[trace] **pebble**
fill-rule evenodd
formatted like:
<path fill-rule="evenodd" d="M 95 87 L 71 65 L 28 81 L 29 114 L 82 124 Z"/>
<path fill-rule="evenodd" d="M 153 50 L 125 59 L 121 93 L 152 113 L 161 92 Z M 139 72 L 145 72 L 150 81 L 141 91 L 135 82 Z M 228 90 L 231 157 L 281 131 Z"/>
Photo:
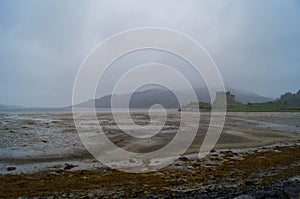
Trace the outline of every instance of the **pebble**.
<path fill-rule="evenodd" d="M 66 167 L 65 165 L 64 170 L 70 170 L 75 167 L 77 167 L 71 164 L 66 164 Z"/>
<path fill-rule="evenodd" d="M 300 180 L 281 180 L 274 183 L 265 185 L 254 185 L 247 186 L 243 188 L 237 187 L 225 187 L 211 184 L 213 185 L 208 186 L 205 190 L 198 190 L 198 189 L 187 191 L 183 191 L 179 189 L 170 194 L 159 194 L 153 195 L 145 189 L 146 190 L 140 190 L 138 189 L 132 190 L 140 199 L 177 198 L 215 198 L 224 199 L 228 198 L 241 199 L 278 198 L 294 198 L 298 199 L 300 194 Z M 53 198 L 79 198 L 83 199 L 98 198 L 112 198 L 112 196 L 120 198 L 127 198 L 126 192 L 120 193 L 116 195 L 117 190 L 112 190 L 111 189 L 112 193 L 107 195 L 102 195 L 105 193 L 67 193 L 55 194 Z"/>
<path fill-rule="evenodd" d="M 16 170 L 16 167 L 7 167 L 7 171 L 12 171 Z"/>
<path fill-rule="evenodd" d="M 240 196 L 233 198 L 236 199 L 255 199 L 255 198 L 249 195 L 240 195 Z"/>
<path fill-rule="evenodd" d="M 186 157 L 180 157 L 179 160 L 182 161 L 187 161 L 190 160 Z"/>

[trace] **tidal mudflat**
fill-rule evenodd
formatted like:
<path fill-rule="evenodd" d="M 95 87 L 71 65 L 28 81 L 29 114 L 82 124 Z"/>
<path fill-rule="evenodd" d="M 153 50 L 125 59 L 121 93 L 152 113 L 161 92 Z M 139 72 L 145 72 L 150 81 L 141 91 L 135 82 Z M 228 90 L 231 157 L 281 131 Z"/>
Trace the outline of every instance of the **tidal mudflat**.
<path fill-rule="evenodd" d="M 299 184 L 300 168 L 300 112 L 276 112 L 272 113 L 262 112 L 231 112 L 227 113 L 224 129 L 214 149 L 205 158 L 199 159 L 196 154 L 198 152 L 208 127 L 210 116 L 210 112 L 203 112 L 197 134 L 193 143 L 183 156 L 166 168 L 153 172 L 138 174 L 125 173 L 111 169 L 103 165 L 90 155 L 81 142 L 74 125 L 72 113 L 0 113 L 0 130 L 1 134 L 0 147 L 0 197 L 41 196 L 70 198 L 85 197 L 102 197 L 106 198 L 129 197 L 153 198 L 158 197 L 234 197 L 244 194 L 260 197 L 267 196 L 274 198 L 282 196 L 297 198 L 300 192 Z M 110 113 L 98 113 L 98 121 L 91 121 L 87 113 L 83 122 L 90 127 L 100 123 L 106 135 L 118 146 L 132 152 L 147 152 L 155 150 L 167 144 L 177 133 L 180 119 L 179 112 L 168 112 L 168 118 L 161 132 L 151 139 L 135 139 L 123 133 L 116 125 Z M 133 112 L 131 116 L 136 124 L 146 126 L 149 122 L 149 114 L 141 112 Z M 132 131 L 141 131 L 126 124 L 126 118 L 124 118 L 124 127 Z M 143 135 L 157 127 L 152 125 L 143 129 Z"/>

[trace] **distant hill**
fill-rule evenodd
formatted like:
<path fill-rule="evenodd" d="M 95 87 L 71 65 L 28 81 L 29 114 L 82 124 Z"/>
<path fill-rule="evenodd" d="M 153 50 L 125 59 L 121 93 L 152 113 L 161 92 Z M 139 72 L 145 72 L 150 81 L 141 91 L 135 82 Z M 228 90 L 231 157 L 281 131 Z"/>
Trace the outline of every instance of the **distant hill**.
<path fill-rule="evenodd" d="M 237 101 L 234 106 L 226 110 L 231 111 L 244 111 L 249 112 L 255 111 L 270 112 L 275 111 L 273 112 L 282 111 L 300 111 L 300 89 L 298 92 L 294 94 L 289 92 L 282 95 L 279 99 L 267 102 L 254 103 L 250 103 L 244 104 Z"/>
<path fill-rule="evenodd" d="M 155 104 L 159 104 L 167 108 L 179 108 L 180 106 L 178 101 L 175 95 L 169 90 L 157 88 L 158 89 L 149 89 L 144 91 L 140 91 L 133 93 L 130 99 L 129 104 L 129 108 L 149 108 Z M 245 103 L 265 102 L 269 101 L 273 101 L 273 99 L 258 95 L 253 93 L 241 91 L 235 89 L 229 88 L 230 92 L 236 95 L 236 100 Z M 95 104 L 96 108 L 111 108 L 111 95 L 107 95 L 97 99 L 84 102 L 80 104 L 74 105 L 74 107 L 79 107 L 84 108 L 91 107 Z M 210 100 L 209 93 L 207 88 L 195 88 L 195 92 L 199 101 L 207 103 L 211 103 Z M 115 96 L 117 101 L 118 107 L 115 108 L 124 108 L 128 106 L 125 102 L 126 97 L 130 96 L 132 94 L 124 94 Z M 190 98 L 190 93 L 184 91 L 180 91 L 183 97 L 185 95 L 184 104 L 191 103 Z"/>
<path fill-rule="evenodd" d="M 151 89 L 149 90 L 136 92 L 132 94 L 131 98 L 130 96 L 131 94 L 116 95 L 115 97 L 117 106 L 116 108 L 126 108 L 127 104 L 125 100 L 129 97 L 130 101 L 129 102 L 129 107 L 132 108 L 149 108 L 153 105 L 155 104 L 159 104 L 165 107 L 166 108 L 179 108 L 180 106 L 178 101 L 176 97 L 171 91 L 162 89 Z M 110 108 L 111 106 L 111 101 L 112 95 L 107 95 L 94 100 L 90 100 L 86 102 L 76 105 L 74 106 L 76 107 L 85 108 L 92 107 L 94 103 L 96 108 Z"/>
<path fill-rule="evenodd" d="M 235 100 L 246 104 L 249 103 L 260 103 L 273 101 L 275 99 L 267 97 L 256 94 L 251 92 L 243 91 L 233 88 L 229 87 L 225 89 L 231 92 L 231 93 L 235 95 Z"/>
<path fill-rule="evenodd" d="M 296 94 L 290 93 L 286 93 L 276 100 L 266 102 L 246 103 L 242 103 L 237 100 L 233 106 L 229 107 L 227 107 L 227 111 L 242 112 L 280 112 L 289 111 L 287 112 L 294 111 L 300 111 L 300 89 Z M 186 106 L 181 107 L 186 110 L 193 109 L 200 109 L 204 110 L 211 109 L 211 107 L 209 103 L 198 102 L 196 103 L 191 103 L 184 105 Z"/>
<path fill-rule="evenodd" d="M 249 103 L 259 103 L 272 101 L 275 99 L 256 94 L 251 92 L 241 90 L 229 87 L 226 87 L 225 91 L 230 91 L 231 94 L 235 95 L 235 100 L 246 104 Z M 210 100 L 209 93 L 207 88 L 195 88 L 198 99 L 198 101 L 207 103 L 211 103 Z"/>
<path fill-rule="evenodd" d="M 293 94 L 294 93 L 288 92 L 280 96 L 280 98 L 276 100 L 277 102 L 289 105 L 296 106 L 300 106 L 300 89 L 298 92 Z"/>

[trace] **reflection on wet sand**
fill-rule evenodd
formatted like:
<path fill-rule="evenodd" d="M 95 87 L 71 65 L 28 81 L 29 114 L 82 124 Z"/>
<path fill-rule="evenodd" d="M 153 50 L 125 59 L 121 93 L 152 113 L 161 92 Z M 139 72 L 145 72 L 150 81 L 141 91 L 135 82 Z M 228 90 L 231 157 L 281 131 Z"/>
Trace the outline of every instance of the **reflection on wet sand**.
<path fill-rule="evenodd" d="M 34 172 L 66 164 L 76 164 L 76 169 L 91 169 L 104 166 L 90 155 L 81 142 L 74 125 L 72 113 L 4 113 L 0 115 L 0 129 L 2 136 L 0 147 L 1 158 L 0 161 L 0 173 L 7 173 Z M 299 125 L 300 113 L 235 113 L 229 112 L 227 116 L 223 132 L 215 148 L 216 149 L 242 149 L 283 143 L 298 142 L 300 138 L 300 129 Z M 149 138 L 136 138 L 125 133 L 116 125 L 110 113 L 98 113 L 98 121 L 92 121 L 87 113 L 83 120 L 84 125 L 88 127 L 88 131 L 92 131 L 96 126 L 100 124 L 104 132 L 109 139 L 118 146 L 128 151 L 142 153 L 154 151 L 164 146 L 172 140 L 176 134 L 179 128 L 180 116 L 178 112 L 174 111 L 168 113 L 167 119 L 159 134 Z M 136 112 L 131 115 L 136 124 L 143 126 L 143 129 L 137 129 L 126 124 L 126 117 L 122 122 L 121 127 L 136 133 L 146 134 L 161 127 L 155 125 L 155 120 L 159 120 L 159 116 L 151 118 L 154 122 L 150 125 L 149 114 L 141 112 Z M 210 118 L 209 112 L 202 112 L 198 132 L 191 146 L 186 152 L 186 154 L 198 153 L 209 124 Z M 16 170 L 6 170 L 10 166 L 16 167 Z"/>

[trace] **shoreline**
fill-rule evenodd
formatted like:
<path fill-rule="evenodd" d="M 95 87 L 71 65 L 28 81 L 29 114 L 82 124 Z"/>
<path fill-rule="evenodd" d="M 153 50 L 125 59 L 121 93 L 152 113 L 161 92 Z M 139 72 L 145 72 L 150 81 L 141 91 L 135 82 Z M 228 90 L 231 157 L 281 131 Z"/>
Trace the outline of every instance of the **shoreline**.
<path fill-rule="evenodd" d="M 15 198 L 21 196 L 29 197 L 68 198 L 116 198 L 120 197 L 125 198 L 194 197 L 218 197 L 226 194 L 233 198 L 243 194 L 248 194 L 258 197 L 260 192 L 264 192 L 264 196 L 274 198 L 274 194 L 279 196 L 286 188 L 288 196 L 293 193 L 300 194 L 299 178 L 300 174 L 300 128 L 299 124 L 300 114 L 283 112 L 271 113 L 233 113 L 229 112 L 226 118 L 225 126 L 216 146 L 208 155 L 200 160 L 197 155 L 210 120 L 210 113 L 203 113 L 196 138 L 185 154 L 169 166 L 154 172 L 136 174 L 126 173 L 111 169 L 94 159 L 86 150 L 79 138 L 73 123 L 72 113 L 52 113 L 0 114 L 0 131 L 4 134 L 1 141 L 0 176 L 0 198 Z M 126 137 L 116 128 L 110 113 L 102 113 L 97 116 L 100 123 L 105 127 L 104 131 L 115 144 L 129 150 L 143 151 L 144 141 L 136 141 Z M 148 150 L 153 146 L 158 147 L 168 143 L 168 139 L 176 134 L 178 125 L 178 113 L 171 113 L 160 136 L 156 139 L 150 140 Z M 139 125 L 149 122 L 149 115 L 145 113 L 133 113 L 133 117 Z M 85 121 L 92 126 L 97 124 L 86 116 Z"/>
<path fill-rule="evenodd" d="M 92 194 L 99 197 L 125 197 L 154 198 L 159 195 L 168 196 L 174 196 L 179 195 L 186 196 L 190 195 L 199 196 L 218 190 L 219 194 L 227 190 L 233 196 L 247 190 L 253 194 L 253 187 L 274 187 L 279 186 L 278 183 L 288 182 L 294 180 L 296 184 L 299 184 L 300 154 L 300 146 L 297 144 L 288 146 L 273 146 L 268 148 L 264 147 L 245 152 L 237 152 L 232 150 L 222 151 L 213 151 L 204 159 L 200 159 L 194 158 L 188 155 L 180 158 L 171 165 L 158 171 L 138 174 L 132 174 L 106 168 L 99 168 L 95 170 L 75 170 L 59 168 L 30 174 L 6 175 L 0 175 L 0 196 L 10 198 L 22 196 L 39 197 L 50 197 L 69 198 L 81 196 L 88 196 Z M 299 186 L 295 194 L 300 194 Z"/>
<path fill-rule="evenodd" d="M 0 114 L 0 129 L 5 135 L 1 141 L 0 173 L 5 174 L 22 173 L 27 172 L 32 173 L 37 171 L 46 170 L 50 167 L 62 167 L 66 164 L 73 164 L 78 165 L 77 169 L 91 169 L 104 166 L 93 158 L 82 144 L 74 126 L 72 114 L 59 113 L 55 114 L 51 113 L 37 113 L 35 114 Z M 261 147 L 276 144 L 281 144 L 300 141 L 300 128 L 298 122 L 300 118 L 300 114 L 296 113 L 248 113 L 244 114 L 238 113 L 228 113 L 223 132 L 216 145 L 213 150 L 226 149 L 240 149 Z M 158 147 L 163 146 L 169 142 L 171 137 L 177 133 L 178 117 L 179 113 L 172 113 L 163 130 L 160 136 L 146 143 L 139 140 L 132 140 L 124 135 L 116 126 L 112 119 L 112 115 L 108 113 L 103 113 L 98 115 L 98 119 L 105 128 L 104 130 L 112 141 L 120 147 L 125 147 L 124 150 L 142 152 L 145 145 L 149 145 L 147 150 L 151 150 L 151 146 Z M 210 113 L 203 113 L 198 132 L 191 146 L 184 154 L 189 154 L 198 153 L 207 129 L 210 117 Z M 149 117 L 147 113 L 133 113 L 133 118 L 140 124 L 147 122 Z M 15 167 L 16 170 L 7 171 L 7 167 Z M 87 117 L 86 123 L 91 123 Z M 145 132 L 149 131 L 145 128 Z"/>

